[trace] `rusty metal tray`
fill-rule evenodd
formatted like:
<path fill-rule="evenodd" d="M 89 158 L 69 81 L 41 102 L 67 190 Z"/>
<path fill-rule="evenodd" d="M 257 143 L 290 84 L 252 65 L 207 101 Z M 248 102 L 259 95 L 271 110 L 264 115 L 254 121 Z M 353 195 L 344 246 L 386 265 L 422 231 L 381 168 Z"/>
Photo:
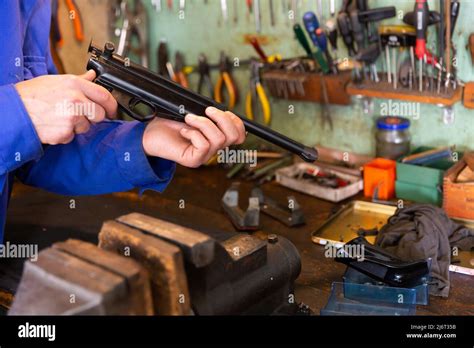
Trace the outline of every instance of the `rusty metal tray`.
<path fill-rule="evenodd" d="M 357 232 L 360 228 L 367 229 L 380 228 L 387 223 L 388 218 L 396 212 L 396 207 L 369 202 L 356 200 L 344 206 L 335 214 L 326 221 L 319 229 L 312 233 L 312 241 L 317 244 L 325 245 L 329 243 L 334 244 L 339 247 L 353 239 L 358 237 Z M 375 243 L 375 236 L 368 236 L 366 239 L 371 243 Z"/>
<path fill-rule="evenodd" d="M 386 224 L 389 217 L 395 214 L 396 207 L 375 203 L 363 201 L 354 201 L 342 207 L 342 208 L 335 214 L 326 221 L 322 226 L 312 233 L 311 238 L 314 243 L 322 245 L 330 244 L 334 245 L 338 248 L 354 238 L 358 237 L 357 232 L 361 228 L 369 230 L 375 228 L 379 229 Z M 450 265 L 450 271 L 474 276 L 474 252 L 463 251 L 459 251 L 459 255 L 454 258 L 460 262 Z M 453 220 L 470 228 L 474 228 L 474 221 L 467 220 L 453 219 Z M 371 243 L 375 243 L 375 236 L 369 236 L 365 238 Z"/>

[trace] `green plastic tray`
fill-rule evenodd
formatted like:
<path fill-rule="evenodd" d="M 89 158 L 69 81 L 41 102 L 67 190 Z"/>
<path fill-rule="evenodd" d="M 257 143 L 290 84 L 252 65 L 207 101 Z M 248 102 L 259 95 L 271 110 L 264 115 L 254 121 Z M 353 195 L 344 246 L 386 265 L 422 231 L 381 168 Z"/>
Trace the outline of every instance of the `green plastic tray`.
<path fill-rule="evenodd" d="M 395 184 L 396 198 L 408 200 L 420 203 L 426 203 L 435 205 L 440 206 L 442 205 L 442 194 L 437 187 L 423 186 L 423 185 L 404 182 L 397 180 Z"/>

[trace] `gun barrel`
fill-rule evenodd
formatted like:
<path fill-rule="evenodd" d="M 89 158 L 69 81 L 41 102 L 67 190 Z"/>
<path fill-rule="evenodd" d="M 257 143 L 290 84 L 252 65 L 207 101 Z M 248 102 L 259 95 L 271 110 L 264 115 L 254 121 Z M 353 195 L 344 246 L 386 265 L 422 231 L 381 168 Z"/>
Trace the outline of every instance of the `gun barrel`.
<path fill-rule="evenodd" d="M 88 51 L 92 53 L 86 69 L 93 69 L 97 75 L 95 82 L 110 90 L 117 99 L 120 108 L 133 118 L 143 122 L 148 121 L 156 116 L 168 117 L 178 121 L 184 121 L 184 116 L 189 113 L 200 115 L 205 115 L 205 108 L 212 106 L 224 111 L 226 107 L 209 98 L 205 97 L 159 75 L 139 65 L 132 63 L 126 58 L 113 54 L 114 48 L 113 44 L 107 43 L 103 51 L 91 44 Z M 306 146 L 267 127 L 254 122 L 241 115 L 235 113 L 243 122 L 247 132 L 280 147 L 297 155 L 307 162 L 314 162 L 318 157 L 317 149 Z M 135 112 L 134 107 L 140 103 L 150 106 L 154 111 L 151 115 L 143 116 Z"/>

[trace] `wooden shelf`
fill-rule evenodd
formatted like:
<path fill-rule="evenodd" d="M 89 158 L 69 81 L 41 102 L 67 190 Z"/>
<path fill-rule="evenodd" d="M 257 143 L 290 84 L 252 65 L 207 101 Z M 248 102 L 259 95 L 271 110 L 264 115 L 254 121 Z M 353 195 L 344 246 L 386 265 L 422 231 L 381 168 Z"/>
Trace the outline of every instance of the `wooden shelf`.
<path fill-rule="evenodd" d="M 393 89 L 393 86 L 386 81 L 381 81 L 377 83 L 370 81 L 357 84 L 351 82 L 347 84 L 346 91 L 349 95 L 386 99 L 395 99 L 422 103 L 433 104 L 443 106 L 451 106 L 462 99 L 462 87 L 458 86 L 456 90 L 449 90 L 447 94 L 443 93 L 438 94 L 427 91 L 420 92 L 417 90 L 411 90 L 401 87 L 397 90 Z M 441 88 L 444 92 L 444 87 Z"/>

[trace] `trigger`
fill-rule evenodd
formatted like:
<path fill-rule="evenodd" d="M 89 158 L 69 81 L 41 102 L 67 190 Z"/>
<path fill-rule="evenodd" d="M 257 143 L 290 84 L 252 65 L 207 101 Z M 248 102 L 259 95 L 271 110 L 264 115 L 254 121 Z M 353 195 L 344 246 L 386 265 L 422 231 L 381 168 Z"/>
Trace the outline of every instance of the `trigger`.
<path fill-rule="evenodd" d="M 147 122 L 151 120 L 156 117 L 156 112 L 153 107 L 135 97 L 131 97 L 127 95 L 116 90 L 111 91 L 112 96 L 117 100 L 118 108 L 130 117 L 138 121 L 143 122 Z M 148 115 L 141 115 L 133 110 L 140 102 L 148 106 L 153 112 Z"/>

